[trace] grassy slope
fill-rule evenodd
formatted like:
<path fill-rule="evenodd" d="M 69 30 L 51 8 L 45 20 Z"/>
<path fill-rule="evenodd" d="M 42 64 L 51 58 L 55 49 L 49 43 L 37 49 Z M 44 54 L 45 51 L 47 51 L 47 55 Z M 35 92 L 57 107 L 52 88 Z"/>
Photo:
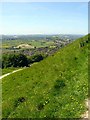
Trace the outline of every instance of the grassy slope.
<path fill-rule="evenodd" d="M 86 109 L 84 105 L 84 101 L 87 97 L 88 91 L 88 62 L 88 53 L 87 44 L 85 44 L 85 46 L 80 48 L 79 45 L 81 41 L 85 41 L 87 38 L 87 36 L 83 37 L 85 38 L 79 39 L 77 40 L 63 48 L 52 56 L 51 56 L 36 64 L 35 64 L 29 68 L 13 74 L 3 79 L 2 80 L 2 87 L 3 91 L 2 92 L 3 100 L 2 109 L 3 117 L 16 118 L 29 118 L 50 117 L 71 118 L 78 118 Z M 57 83 L 57 79 L 59 82 L 60 86 L 56 87 L 55 86 Z M 60 81 L 64 81 L 61 84 Z"/>

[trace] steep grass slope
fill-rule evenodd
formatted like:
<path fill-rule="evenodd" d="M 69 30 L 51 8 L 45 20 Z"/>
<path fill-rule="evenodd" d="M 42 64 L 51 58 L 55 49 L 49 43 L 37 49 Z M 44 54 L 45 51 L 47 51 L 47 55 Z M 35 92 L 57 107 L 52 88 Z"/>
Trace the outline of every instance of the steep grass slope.
<path fill-rule="evenodd" d="M 21 71 L 17 73 L 15 73 L 3 79 L 2 80 L 2 97 L 3 101 L 2 106 L 2 117 L 5 118 L 41 118 L 45 117 L 52 118 L 79 118 L 82 113 L 87 110 L 86 109 L 84 103 L 85 100 L 88 96 L 88 44 L 88 36 L 79 39 L 70 44 L 63 48 L 53 55 L 36 64 L 32 65 L 31 67 Z"/>

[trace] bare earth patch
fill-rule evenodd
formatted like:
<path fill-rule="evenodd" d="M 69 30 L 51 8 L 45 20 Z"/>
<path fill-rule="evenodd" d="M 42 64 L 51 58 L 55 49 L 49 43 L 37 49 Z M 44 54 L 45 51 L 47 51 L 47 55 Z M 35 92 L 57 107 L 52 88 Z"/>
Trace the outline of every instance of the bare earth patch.
<path fill-rule="evenodd" d="M 85 101 L 85 105 L 86 105 L 87 110 L 84 114 L 83 113 L 81 117 L 84 118 L 88 118 L 90 120 L 90 115 L 89 117 L 90 111 L 90 99 L 86 99 Z"/>

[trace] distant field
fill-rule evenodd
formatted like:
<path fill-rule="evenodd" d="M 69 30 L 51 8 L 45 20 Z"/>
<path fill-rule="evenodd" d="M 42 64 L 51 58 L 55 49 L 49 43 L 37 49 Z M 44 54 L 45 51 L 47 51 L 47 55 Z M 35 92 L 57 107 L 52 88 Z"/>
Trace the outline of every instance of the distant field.
<path fill-rule="evenodd" d="M 2 43 L 2 48 L 9 48 L 15 46 L 16 47 L 21 44 L 26 44 L 26 43 L 38 48 L 39 47 L 45 47 L 51 45 L 55 44 L 54 43 L 53 41 L 39 40 L 29 40 L 31 41 L 27 40 L 3 40 Z"/>

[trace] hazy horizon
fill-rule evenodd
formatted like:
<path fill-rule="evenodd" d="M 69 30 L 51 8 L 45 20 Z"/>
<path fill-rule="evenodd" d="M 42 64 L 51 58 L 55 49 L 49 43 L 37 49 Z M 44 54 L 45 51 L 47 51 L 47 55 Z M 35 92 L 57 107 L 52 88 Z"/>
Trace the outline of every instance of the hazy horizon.
<path fill-rule="evenodd" d="M 1 36 L 4 35 L 88 35 L 86 34 L 73 34 L 75 33 L 71 34 L 70 33 L 68 34 L 61 34 L 63 33 L 57 34 L 39 34 L 35 33 L 33 34 L 0 34 Z"/>

